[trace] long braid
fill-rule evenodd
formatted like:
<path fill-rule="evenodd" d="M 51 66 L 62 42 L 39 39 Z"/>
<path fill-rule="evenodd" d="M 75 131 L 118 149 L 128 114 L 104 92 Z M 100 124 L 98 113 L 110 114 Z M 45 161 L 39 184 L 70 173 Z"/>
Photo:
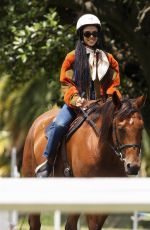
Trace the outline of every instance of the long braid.
<path fill-rule="evenodd" d="M 84 92 L 86 92 L 86 88 L 89 83 L 90 77 L 90 73 L 88 61 L 88 57 L 87 57 L 85 45 L 82 44 L 81 40 L 78 40 L 75 51 L 75 57 L 74 72 L 74 76 L 75 82 L 78 88 L 80 96 Z"/>
<path fill-rule="evenodd" d="M 82 96 L 82 93 L 85 92 L 88 87 L 90 83 L 90 70 L 89 66 L 88 57 L 86 53 L 86 47 L 84 43 L 83 42 L 83 30 L 85 26 L 84 26 L 77 32 L 79 39 L 77 42 L 77 44 L 75 50 L 75 55 L 74 72 L 74 81 L 78 88 L 80 96 Z M 99 35 L 98 41 L 96 45 L 92 48 L 94 49 L 98 49 L 96 48 L 103 50 L 103 43 L 104 45 L 103 35 L 102 31 L 100 27 L 96 25 L 98 29 Z"/>

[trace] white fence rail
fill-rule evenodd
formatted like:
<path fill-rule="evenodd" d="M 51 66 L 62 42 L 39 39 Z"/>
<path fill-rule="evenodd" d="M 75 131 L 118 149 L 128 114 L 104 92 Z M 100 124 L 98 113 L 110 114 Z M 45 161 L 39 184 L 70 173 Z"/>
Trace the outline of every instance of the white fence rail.
<path fill-rule="evenodd" d="M 97 213 L 102 212 L 121 213 L 137 211 L 150 211 L 150 178 L 91 178 L 85 179 L 77 178 L 68 179 L 60 178 L 48 178 L 44 179 L 24 178 L 0 178 L 0 211 L 9 210 L 14 210 L 22 212 L 35 212 L 52 211 L 59 210 L 63 212 L 84 212 L 88 213 L 92 212 Z"/>

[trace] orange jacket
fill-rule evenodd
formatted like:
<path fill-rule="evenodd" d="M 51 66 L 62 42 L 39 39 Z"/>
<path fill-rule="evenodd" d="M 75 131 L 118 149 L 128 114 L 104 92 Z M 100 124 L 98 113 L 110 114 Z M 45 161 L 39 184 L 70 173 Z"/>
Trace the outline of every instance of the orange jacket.
<path fill-rule="evenodd" d="M 79 97 L 78 90 L 76 87 L 76 86 L 73 81 L 72 82 L 74 72 L 73 71 L 73 66 L 75 59 L 75 51 L 71 51 L 73 52 L 68 53 L 62 65 L 60 76 L 60 81 L 62 85 L 62 91 L 64 98 L 65 103 L 69 106 L 74 108 L 76 99 Z M 120 79 L 118 62 L 115 60 L 111 54 L 107 53 L 108 61 L 109 59 L 110 66 L 114 71 L 112 78 L 112 81 L 108 89 L 107 87 L 106 92 L 108 95 L 112 95 L 115 90 L 120 98 L 121 97 L 121 93 L 119 91 L 116 87 L 120 85 Z M 103 96 L 104 89 L 100 85 L 100 94 Z"/>

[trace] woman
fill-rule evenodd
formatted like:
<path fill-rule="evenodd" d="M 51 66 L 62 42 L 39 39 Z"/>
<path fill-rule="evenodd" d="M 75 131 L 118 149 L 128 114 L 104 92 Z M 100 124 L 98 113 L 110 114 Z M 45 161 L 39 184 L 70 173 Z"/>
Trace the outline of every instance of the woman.
<path fill-rule="evenodd" d="M 64 105 L 55 119 L 51 125 L 50 130 L 48 141 L 44 154 L 45 157 L 47 158 L 45 162 L 38 166 L 35 171 L 37 177 L 47 177 L 51 172 L 54 163 L 56 149 L 63 136 L 65 135 L 68 129 L 71 122 L 75 119 L 76 115 L 76 109 L 82 106 L 85 100 L 90 100 L 102 98 L 106 99 L 108 97 L 112 95 L 115 90 L 119 97 L 121 97 L 119 90 L 115 87 L 118 87 L 120 83 L 119 69 L 117 61 L 113 57 L 112 55 L 103 51 L 102 42 L 102 33 L 100 20 L 94 15 L 90 14 L 85 14 L 79 18 L 76 27 L 78 37 L 78 41 L 76 46 L 75 51 L 70 52 L 66 57 L 61 68 L 60 81 L 61 82 L 64 95 Z"/>

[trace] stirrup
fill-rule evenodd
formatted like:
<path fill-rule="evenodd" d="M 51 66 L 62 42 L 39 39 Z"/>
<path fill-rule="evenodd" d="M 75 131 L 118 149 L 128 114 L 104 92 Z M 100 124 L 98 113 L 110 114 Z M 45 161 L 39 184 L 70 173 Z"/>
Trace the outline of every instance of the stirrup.
<path fill-rule="evenodd" d="M 52 170 L 52 168 L 53 166 L 49 164 L 48 160 L 44 161 L 43 163 L 36 167 L 35 172 L 35 176 L 38 177 L 43 177 L 41 178 L 45 177 L 48 177 Z"/>

